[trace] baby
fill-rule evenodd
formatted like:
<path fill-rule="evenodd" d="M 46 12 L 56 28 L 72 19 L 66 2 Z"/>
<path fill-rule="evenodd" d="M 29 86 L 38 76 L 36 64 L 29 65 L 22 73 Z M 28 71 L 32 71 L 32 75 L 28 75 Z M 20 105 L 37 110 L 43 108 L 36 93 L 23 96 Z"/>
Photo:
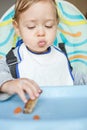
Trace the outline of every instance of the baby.
<path fill-rule="evenodd" d="M 18 94 L 24 103 L 26 103 L 28 99 L 26 98 L 25 93 L 27 93 L 30 97 L 33 100 L 39 96 L 41 92 L 40 86 L 56 86 L 69 85 L 73 85 L 73 79 L 71 71 L 69 67 L 68 61 L 65 54 L 52 45 L 56 37 L 57 32 L 57 28 L 59 19 L 57 11 L 57 8 L 55 0 L 17 0 L 16 4 L 15 5 L 15 12 L 13 20 L 13 24 L 15 31 L 18 36 L 20 36 L 23 41 L 23 43 L 14 49 L 13 52 L 16 57 L 18 62 L 16 64 L 16 72 L 17 78 L 14 78 L 10 71 L 9 67 L 6 61 L 6 57 L 0 60 L 0 90 L 2 95 L 6 95 L 5 99 L 14 94 Z M 7 97 L 6 93 L 7 94 L 9 95 Z M 1 99 L 4 100 L 4 98 Z"/>

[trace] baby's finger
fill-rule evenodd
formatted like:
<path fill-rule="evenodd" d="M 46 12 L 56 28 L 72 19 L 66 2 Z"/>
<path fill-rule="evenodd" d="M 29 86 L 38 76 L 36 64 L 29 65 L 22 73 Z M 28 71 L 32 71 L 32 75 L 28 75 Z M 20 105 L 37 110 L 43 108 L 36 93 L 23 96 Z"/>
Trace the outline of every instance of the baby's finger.
<path fill-rule="evenodd" d="M 33 90 L 34 89 L 32 89 L 29 87 L 25 86 L 24 89 L 25 92 L 29 95 L 30 99 L 34 100 L 35 98 L 39 96 L 39 94 L 36 96 Z"/>
<path fill-rule="evenodd" d="M 35 86 L 34 89 L 38 91 L 40 94 L 42 91 L 38 84 L 33 80 L 31 80 L 33 86 Z"/>
<path fill-rule="evenodd" d="M 39 86 L 35 81 L 31 80 L 26 80 L 26 85 L 30 88 L 31 88 L 32 91 L 35 96 L 36 94 L 36 97 L 38 97 L 40 92 L 41 92 L 41 90 Z"/>
<path fill-rule="evenodd" d="M 26 99 L 25 92 L 23 90 L 19 90 L 21 91 L 17 91 L 19 92 L 17 93 L 23 102 L 26 103 L 27 101 L 27 97 Z"/>

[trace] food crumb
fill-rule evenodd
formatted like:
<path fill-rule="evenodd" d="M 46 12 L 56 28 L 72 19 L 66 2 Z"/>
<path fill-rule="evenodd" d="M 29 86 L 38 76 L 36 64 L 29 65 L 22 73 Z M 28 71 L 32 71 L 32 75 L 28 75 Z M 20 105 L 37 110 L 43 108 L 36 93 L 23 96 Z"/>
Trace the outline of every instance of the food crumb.
<path fill-rule="evenodd" d="M 18 114 L 22 112 L 22 108 L 21 107 L 17 107 L 14 111 L 14 114 Z"/>
<path fill-rule="evenodd" d="M 38 115 L 34 115 L 33 118 L 35 120 L 39 120 L 40 118 L 40 116 Z"/>

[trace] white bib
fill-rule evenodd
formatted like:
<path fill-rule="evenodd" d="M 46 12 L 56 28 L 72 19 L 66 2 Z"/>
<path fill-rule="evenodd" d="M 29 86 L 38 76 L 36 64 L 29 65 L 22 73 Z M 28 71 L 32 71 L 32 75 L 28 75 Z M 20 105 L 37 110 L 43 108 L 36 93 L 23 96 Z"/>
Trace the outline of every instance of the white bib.
<path fill-rule="evenodd" d="M 68 64 L 68 62 L 65 55 L 58 50 L 56 49 L 52 46 L 50 49 L 51 49 L 48 53 L 42 54 L 36 54 L 28 50 L 24 44 L 22 44 L 19 49 L 19 54 L 21 58 L 21 62 L 18 65 L 18 69 L 19 77 L 22 78 L 28 78 L 33 80 L 37 82 L 39 86 L 54 86 L 69 85 L 73 85 L 73 82 L 72 77 L 69 71 Z"/>

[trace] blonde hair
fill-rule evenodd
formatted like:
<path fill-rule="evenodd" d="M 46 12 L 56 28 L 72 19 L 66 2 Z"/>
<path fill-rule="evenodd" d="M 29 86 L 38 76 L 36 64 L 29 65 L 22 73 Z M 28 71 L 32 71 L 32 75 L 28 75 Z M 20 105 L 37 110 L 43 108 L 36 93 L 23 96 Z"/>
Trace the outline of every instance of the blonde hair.
<path fill-rule="evenodd" d="M 58 17 L 57 6 L 55 0 L 16 0 L 15 7 L 15 11 L 14 18 L 12 18 L 16 21 L 18 21 L 20 14 L 27 10 L 29 8 L 34 4 L 38 2 L 42 1 L 46 2 L 44 1 L 50 1 L 54 7 L 56 13 L 56 17 L 58 21 Z"/>

